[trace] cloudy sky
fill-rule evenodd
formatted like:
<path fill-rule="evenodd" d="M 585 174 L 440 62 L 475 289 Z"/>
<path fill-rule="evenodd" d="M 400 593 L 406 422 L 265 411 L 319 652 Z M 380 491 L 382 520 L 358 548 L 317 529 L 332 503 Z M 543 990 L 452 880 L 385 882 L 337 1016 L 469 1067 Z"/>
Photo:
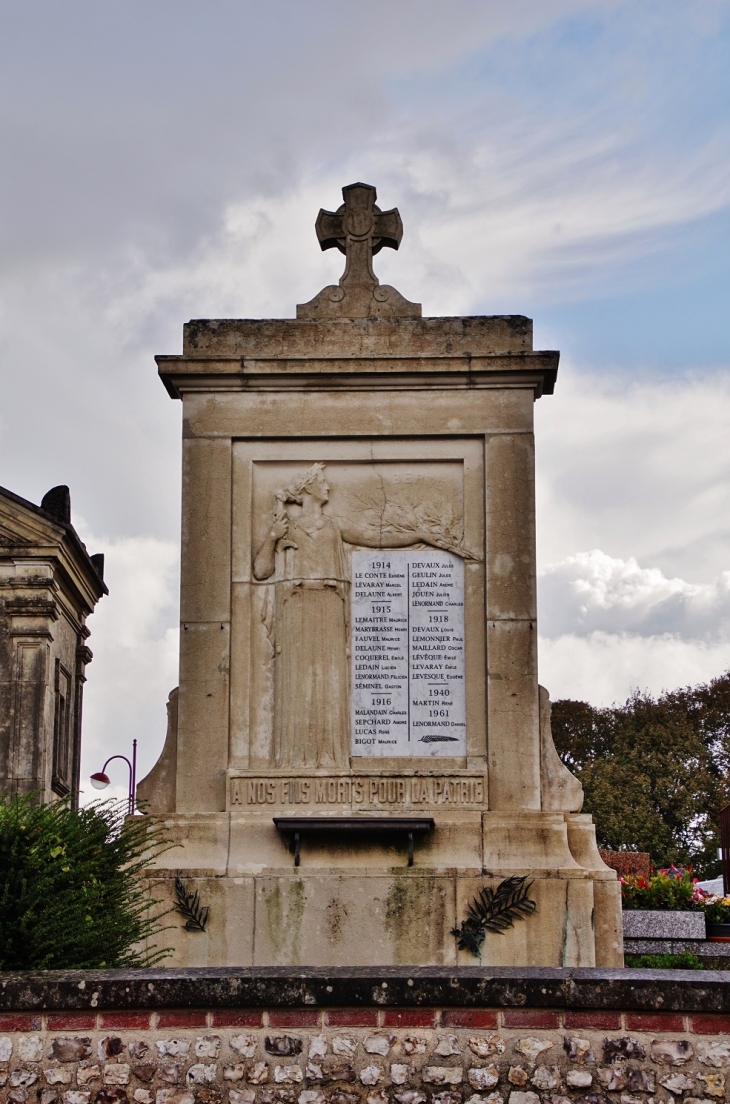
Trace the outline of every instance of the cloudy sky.
<path fill-rule="evenodd" d="M 316 0 L 0 0 L 0 483 L 36 503 L 53 484 L 70 484 L 75 522 L 91 551 L 105 551 L 110 592 L 91 621 L 94 658 L 87 684 L 84 777 L 107 755 L 140 739 L 142 773 L 153 763 L 164 737 L 165 697 L 176 681 L 180 404 L 170 400 L 157 380 L 153 354 L 180 351 L 182 323 L 191 317 L 283 316 L 341 273 L 338 256 L 317 249 L 312 222 L 319 207 L 337 207 L 341 185 L 359 179 L 377 184 L 381 206 L 399 206 L 406 229 L 401 251 L 378 256 L 378 273 L 431 314 L 522 313 L 535 318 L 536 346 L 563 352 L 557 391 L 537 404 L 541 678 L 553 694 L 604 703 L 623 699 L 636 687 L 652 691 L 707 680 L 730 668 L 730 340 L 728 336 L 730 269 L 730 0 Z"/>

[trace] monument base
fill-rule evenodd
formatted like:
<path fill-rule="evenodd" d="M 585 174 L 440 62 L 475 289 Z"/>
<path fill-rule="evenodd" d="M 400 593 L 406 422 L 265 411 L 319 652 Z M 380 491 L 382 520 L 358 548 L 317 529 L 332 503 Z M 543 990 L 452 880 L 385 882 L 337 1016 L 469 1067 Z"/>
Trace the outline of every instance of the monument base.
<path fill-rule="evenodd" d="M 200 903 L 210 909 L 205 931 L 188 930 L 181 916 L 165 934 L 174 966 L 425 965 L 568 966 L 623 966 L 620 889 L 614 872 L 604 865 L 598 853 L 592 821 L 588 815 L 524 811 L 516 813 L 434 810 L 434 831 L 414 840 L 411 866 L 406 835 L 307 835 L 300 843 L 300 866 L 295 866 L 291 838 L 277 830 L 270 815 L 255 812 L 173 815 L 161 819 L 166 836 L 178 845 L 164 854 L 149 875 L 153 896 L 166 902 L 174 898 L 174 878 L 178 873 L 188 893 L 198 891 Z M 529 875 L 536 911 L 500 933 L 486 932 L 480 959 L 458 947 L 453 930 L 466 918 L 469 904 L 485 885 L 495 886 L 512 875 Z"/>

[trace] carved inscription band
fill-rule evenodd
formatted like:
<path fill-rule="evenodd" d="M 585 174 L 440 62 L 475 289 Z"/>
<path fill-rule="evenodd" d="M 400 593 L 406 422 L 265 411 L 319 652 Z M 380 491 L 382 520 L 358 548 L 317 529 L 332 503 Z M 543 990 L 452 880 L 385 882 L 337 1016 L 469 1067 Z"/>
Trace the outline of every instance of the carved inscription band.
<path fill-rule="evenodd" d="M 421 807 L 443 806 L 466 808 L 484 808 L 486 793 L 484 776 L 454 776 L 448 775 L 421 777 L 377 775 L 379 776 L 282 778 L 261 777 L 231 778 L 229 784 L 230 806 L 247 808 L 273 806 L 282 807 L 300 805 L 315 808 L 325 806 L 348 806 L 364 808 Z"/>

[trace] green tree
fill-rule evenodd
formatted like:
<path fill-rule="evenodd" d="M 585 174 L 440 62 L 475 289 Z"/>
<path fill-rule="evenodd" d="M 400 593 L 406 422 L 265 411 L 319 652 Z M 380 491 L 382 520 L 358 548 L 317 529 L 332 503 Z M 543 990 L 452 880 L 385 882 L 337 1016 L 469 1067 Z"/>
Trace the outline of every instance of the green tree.
<path fill-rule="evenodd" d="M 599 846 L 619 850 L 649 851 L 655 866 L 693 863 L 699 877 L 711 877 L 720 872 L 715 852 L 719 842 L 719 810 L 730 801 L 730 672 L 705 685 L 666 692 L 657 698 L 636 692 L 624 705 L 597 709 L 584 702 L 565 700 L 554 703 L 552 716 L 553 734 L 560 757 L 581 780 L 585 793 L 585 810 L 594 816 Z"/>
<path fill-rule="evenodd" d="M 166 847 L 158 832 L 145 817 L 125 819 L 126 803 L 103 802 L 75 811 L 67 800 L 41 805 L 33 795 L 0 798 L 0 970 L 145 966 L 160 960 L 168 952 L 151 943 L 161 930 L 159 920 L 140 875 L 152 857 Z"/>

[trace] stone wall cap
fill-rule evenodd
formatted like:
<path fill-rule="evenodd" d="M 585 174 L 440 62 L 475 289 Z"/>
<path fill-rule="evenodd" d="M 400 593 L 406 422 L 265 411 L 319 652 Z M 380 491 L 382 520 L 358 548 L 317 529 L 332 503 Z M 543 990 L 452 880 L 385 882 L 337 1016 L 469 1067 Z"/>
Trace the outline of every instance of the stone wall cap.
<path fill-rule="evenodd" d="M 0 1011 L 202 1008 L 454 1007 L 597 1009 L 698 1012 L 730 1012 L 730 972 L 715 971 L 649 970 L 572 968 L 414 967 L 298 967 L 154 968 L 150 969 L 51 971 L 0 973 Z"/>
<path fill-rule="evenodd" d="M 304 320 L 300 319 L 197 319 L 189 321 L 183 328 L 183 350 L 186 355 L 216 354 L 239 355 L 291 355 L 295 347 L 313 355 L 323 355 L 329 349 L 331 355 L 346 355 L 349 349 L 353 355 L 392 355 L 401 350 L 436 354 L 440 351 L 478 355 L 485 352 L 532 352 L 532 319 L 521 315 L 472 316 L 436 316 L 410 319 L 378 318 Z"/>

